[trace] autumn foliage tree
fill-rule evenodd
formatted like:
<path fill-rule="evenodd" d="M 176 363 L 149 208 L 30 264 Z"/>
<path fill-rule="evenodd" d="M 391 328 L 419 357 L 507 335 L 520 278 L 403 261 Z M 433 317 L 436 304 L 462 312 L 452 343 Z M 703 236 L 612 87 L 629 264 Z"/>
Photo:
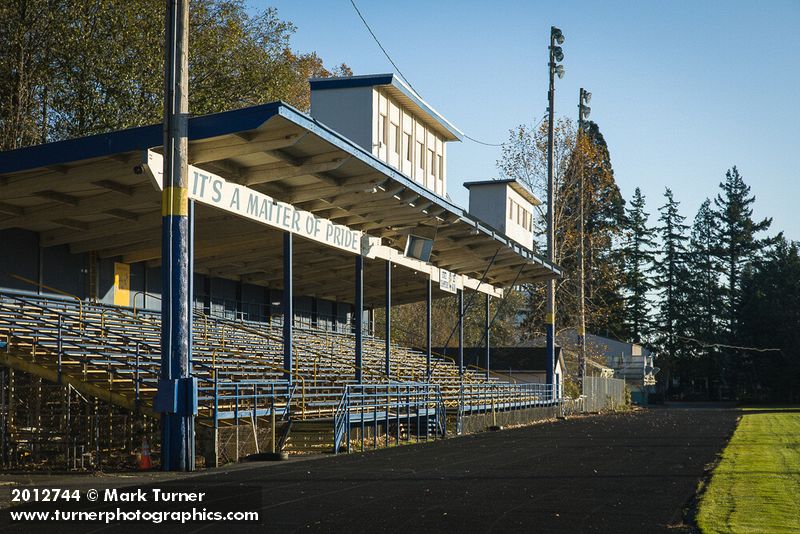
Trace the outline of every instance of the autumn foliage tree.
<path fill-rule="evenodd" d="M 11 149 L 42 142 L 94 134 L 162 121 L 163 101 L 164 27 L 165 2 L 157 0 L 9 0 L 0 4 L 0 86 L 0 149 Z M 290 48 L 290 38 L 296 27 L 280 19 L 274 7 L 250 14 L 243 0 L 193 0 L 190 10 L 190 112 L 195 115 L 212 113 L 281 99 L 305 111 L 310 105 L 308 77 L 351 73 L 345 64 L 329 70 L 315 52 L 299 53 Z"/>

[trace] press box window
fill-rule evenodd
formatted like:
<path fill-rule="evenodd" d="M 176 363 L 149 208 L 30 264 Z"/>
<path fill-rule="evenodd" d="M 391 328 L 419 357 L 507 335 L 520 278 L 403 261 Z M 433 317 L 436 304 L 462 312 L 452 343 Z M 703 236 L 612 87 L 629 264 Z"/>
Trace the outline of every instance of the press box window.
<path fill-rule="evenodd" d="M 386 144 L 388 136 L 386 129 L 386 116 L 381 114 L 378 117 L 378 126 L 379 146 L 384 147 Z"/>
<path fill-rule="evenodd" d="M 395 145 L 394 148 L 395 153 L 399 156 L 401 152 L 401 131 L 399 125 L 392 123 L 392 129 L 393 127 Z"/>

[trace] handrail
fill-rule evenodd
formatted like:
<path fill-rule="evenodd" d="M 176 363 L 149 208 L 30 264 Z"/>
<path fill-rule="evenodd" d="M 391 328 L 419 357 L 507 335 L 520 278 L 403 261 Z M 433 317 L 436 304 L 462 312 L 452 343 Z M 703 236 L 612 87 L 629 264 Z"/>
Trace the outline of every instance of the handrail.
<path fill-rule="evenodd" d="M 29 284 L 46 289 L 50 291 L 53 291 L 59 294 L 67 296 L 77 300 L 79 307 L 79 319 L 82 324 L 84 316 L 83 311 L 83 302 L 81 298 L 76 295 L 70 293 L 44 284 L 13 273 L 4 272 L 6 275 Z M 41 294 L 36 296 L 41 297 Z"/>
<path fill-rule="evenodd" d="M 284 368 L 264 361 L 259 361 L 259 364 L 272 369 L 288 374 L 290 376 L 295 376 L 301 380 L 301 415 L 305 417 L 306 402 L 305 397 L 306 388 L 305 379 L 299 372 L 295 373 Z M 241 351 L 234 349 L 226 349 L 231 353 L 241 357 L 242 355 Z"/>
<path fill-rule="evenodd" d="M 88 347 L 77 342 L 68 339 L 64 339 L 60 342 L 77 348 L 84 352 L 90 353 L 103 358 L 109 358 L 109 355 L 93 348 Z M 21 329 L 32 333 L 33 334 L 40 334 L 41 332 L 32 326 L 27 326 L 15 325 L 14 328 Z M 153 371 L 145 366 L 139 370 L 157 375 L 158 375 L 158 371 Z M 73 332 L 75 331 L 67 326 L 61 326 L 62 329 L 68 332 Z M 114 369 L 108 369 L 111 373 L 119 375 L 118 371 Z M 61 313 L 56 311 L 57 316 L 64 317 Z M 52 325 L 49 325 L 52 329 Z"/>
<path fill-rule="evenodd" d="M 272 336 L 263 332 L 253 329 L 237 321 L 233 321 L 229 319 L 217 317 L 211 317 L 216 321 L 266 339 L 276 340 L 277 336 Z M 338 361 L 355 370 L 360 370 L 370 374 L 385 378 L 384 374 L 362 366 L 360 367 L 345 361 Z M 322 356 L 321 352 L 305 345 L 302 350 L 318 356 Z M 206 313 L 197 311 L 205 316 L 206 316 Z M 295 345 L 295 350 L 298 350 Z"/>
<path fill-rule="evenodd" d="M 122 340 L 129 345 L 138 345 L 145 348 L 150 354 L 160 354 L 160 348 L 156 348 L 145 341 L 134 339 L 127 335 L 115 331 L 111 331 L 113 336 Z M 50 310 L 50 307 L 37 303 L 30 303 L 25 299 L 43 299 L 47 300 L 48 298 L 37 294 L 25 295 L 24 293 L 16 294 L 16 291 L 0 291 L 0 296 L 5 294 L 18 301 L 25 302 L 43 310 Z M 211 370 L 208 366 L 201 362 L 193 362 L 193 365 L 205 370 Z M 80 325 L 81 332 L 85 332 L 85 321 L 81 318 Z M 63 315 L 60 311 L 52 310 L 55 314 Z M 104 307 L 104 309 L 111 309 L 111 307 Z M 81 302 L 81 311 L 83 309 Z"/>

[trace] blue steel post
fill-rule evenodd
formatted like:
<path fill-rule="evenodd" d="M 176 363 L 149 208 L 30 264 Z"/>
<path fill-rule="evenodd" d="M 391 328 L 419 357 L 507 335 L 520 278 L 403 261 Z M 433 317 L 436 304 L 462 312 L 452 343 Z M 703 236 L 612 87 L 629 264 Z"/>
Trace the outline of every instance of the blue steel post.
<path fill-rule="evenodd" d="M 463 326 L 464 322 L 464 306 L 463 289 L 457 290 L 458 310 L 458 363 L 459 373 L 463 378 L 464 370 L 464 353 L 463 348 L 464 334 L 464 330 Z"/>
<path fill-rule="evenodd" d="M 485 309 L 485 359 L 486 379 L 488 380 L 490 377 L 490 307 L 490 300 L 491 298 L 489 294 L 486 294 Z"/>
<path fill-rule="evenodd" d="M 283 275 L 284 281 L 283 286 L 283 325 L 284 373 L 284 378 L 291 384 L 293 380 L 292 372 L 293 368 L 293 321 L 294 317 L 293 308 L 293 237 L 291 232 L 284 232 L 283 263 Z"/>
<path fill-rule="evenodd" d="M 392 265 L 391 261 L 386 261 L 386 270 L 385 291 L 386 295 L 385 308 L 385 373 L 387 378 L 389 378 L 391 374 L 390 360 L 391 346 L 391 297 L 392 275 Z"/>
<path fill-rule="evenodd" d="M 432 284 L 430 276 L 427 281 L 426 300 L 426 377 L 429 382 L 431 378 L 432 342 Z"/>
<path fill-rule="evenodd" d="M 164 157 L 162 207 L 162 319 L 161 343 L 162 357 L 156 407 L 161 414 L 162 440 L 161 469 L 167 471 L 190 471 L 194 469 L 194 420 L 196 392 L 196 383 L 191 379 L 190 356 L 191 333 L 190 329 L 189 292 L 190 282 L 189 267 L 188 175 L 188 0 L 170 0 L 167 5 L 166 26 L 166 55 L 164 127 Z"/>
<path fill-rule="evenodd" d="M 193 359 L 193 318 L 194 296 L 194 258 L 195 236 L 195 205 L 193 200 L 188 200 L 188 231 L 189 235 L 188 254 L 188 293 L 187 297 L 188 317 L 188 373 L 191 377 L 193 373 L 192 363 Z M 191 458 L 196 458 L 196 441 L 193 437 L 189 442 L 191 449 Z M 196 403 L 196 400 L 199 394 L 197 390 L 197 383 L 194 384 L 195 391 L 193 395 Z M 192 432 L 194 435 L 194 428 Z"/>
<path fill-rule="evenodd" d="M 363 383 L 362 362 L 363 332 L 362 326 L 363 318 L 363 258 L 360 254 L 355 256 L 355 308 L 354 312 L 355 344 L 355 378 L 358 383 Z"/>

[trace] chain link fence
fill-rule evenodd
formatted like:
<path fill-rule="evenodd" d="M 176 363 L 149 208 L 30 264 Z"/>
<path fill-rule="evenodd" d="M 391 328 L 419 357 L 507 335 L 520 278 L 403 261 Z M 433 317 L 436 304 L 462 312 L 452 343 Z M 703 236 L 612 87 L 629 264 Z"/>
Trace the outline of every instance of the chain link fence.
<path fill-rule="evenodd" d="M 575 414 L 598 412 L 616 409 L 626 404 L 625 382 L 621 379 L 594 377 L 586 376 L 584 383 L 584 394 L 575 399 L 567 398 L 562 400 L 561 408 L 564 416 Z"/>
<path fill-rule="evenodd" d="M 623 379 L 592 377 L 586 377 L 584 383 L 585 411 L 592 412 L 597 412 L 616 409 L 624 405 L 626 401 L 625 396 L 625 383 Z"/>

